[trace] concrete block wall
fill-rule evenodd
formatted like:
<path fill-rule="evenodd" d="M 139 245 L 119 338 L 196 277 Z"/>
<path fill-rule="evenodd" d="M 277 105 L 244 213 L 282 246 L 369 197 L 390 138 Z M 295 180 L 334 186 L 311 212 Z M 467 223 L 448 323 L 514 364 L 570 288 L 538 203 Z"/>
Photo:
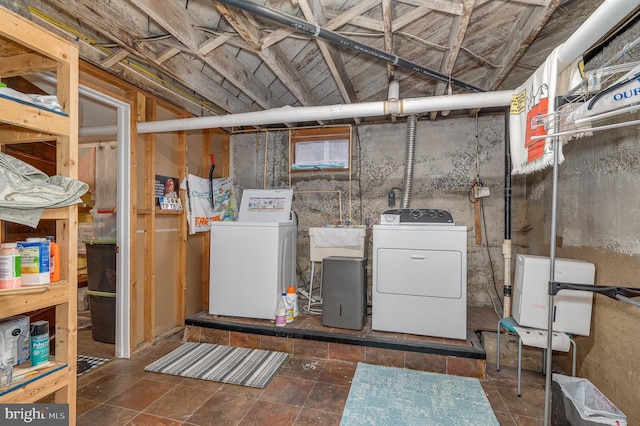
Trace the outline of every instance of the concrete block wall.
<path fill-rule="evenodd" d="M 637 124 L 616 129 L 594 132 L 590 136 L 567 142 L 562 148 L 565 160 L 558 168 L 557 229 L 556 256 L 586 260 L 596 264 L 596 285 L 640 288 L 637 275 L 640 269 L 640 194 L 637 187 L 640 180 L 640 147 L 638 143 L 640 135 Z M 640 424 L 640 312 L 640 308 L 600 295 L 595 295 L 589 337 L 575 337 L 577 348 L 577 375 L 588 379 L 627 415 L 628 424 Z M 551 168 L 538 173 L 514 179 L 514 193 L 518 194 L 518 212 L 514 212 L 521 220 L 514 234 L 514 252 L 549 255 L 551 234 L 553 174 Z M 595 70 L 605 65 L 622 50 L 637 40 L 640 35 L 640 23 L 636 22 L 627 28 L 586 63 L 586 70 Z M 619 123 L 640 119 L 640 114 L 630 113 L 596 125 Z M 612 63 L 621 64 L 637 60 L 640 51 L 637 47 Z M 561 364 L 564 371 L 570 371 L 570 361 L 553 359 Z"/>
<path fill-rule="evenodd" d="M 557 257 L 587 260 L 596 265 L 596 284 L 640 288 L 637 278 L 640 267 L 640 244 L 638 238 L 640 234 L 640 195 L 637 190 L 637 184 L 640 180 L 640 169 L 638 159 L 638 128 L 633 126 L 594 134 L 592 137 L 576 140 L 562 147 L 565 161 L 559 166 L 556 253 Z M 637 403 L 640 398 L 640 368 L 640 308 L 600 295 L 594 295 L 590 337 L 575 337 L 577 348 L 577 375 L 588 379 L 628 416 L 629 424 L 640 423 L 640 408 Z M 526 198 L 526 233 L 520 233 L 514 242 L 514 252 L 544 255 L 548 257 L 550 250 L 550 225 L 551 221 L 552 171 L 550 169 L 524 178 Z M 563 371 L 570 371 L 569 360 L 560 361 Z M 636 115 L 624 119 L 631 120 L 640 118 Z"/>
<path fill-rule="evenodd" d="M 409 206 L 416 208 L 438 208 L 450 211 L 457 224 L 468 228 L 468 304 L 475 306 L 491 306 L 492 298 L 501 312 L 495 289 L 502 295 L 503 274 L 501 249 L 504 233 L 504 114 L 433 121 L 419 119 L 416 130 L 413 178 Z M 236 134 L 231 137 L 232 174 L 239 195 L 245 188 L 294 188 L 293 207 L 299 216 L 298 261 L 302 281 L 310 277 L 308 228 L 348 221 L 353 224 L 372 226 L 379 222 L 380 214 L 389 209 L 387 193 L 394 187 L 403 188 L 406 157 L 407 125 L 403 120 L 395 124 L 361 125 L 353 129 L 351 173 L 320 173 L 288 174 L 288 130 Z M 492 195 L 482 201 L 482 244 L 475 244 L 474 205 L 470 202 L 469 193 L 474 178 L 479 176 Z M 402 193 L 396 190 L 396 209 L 401 205 Z"/>

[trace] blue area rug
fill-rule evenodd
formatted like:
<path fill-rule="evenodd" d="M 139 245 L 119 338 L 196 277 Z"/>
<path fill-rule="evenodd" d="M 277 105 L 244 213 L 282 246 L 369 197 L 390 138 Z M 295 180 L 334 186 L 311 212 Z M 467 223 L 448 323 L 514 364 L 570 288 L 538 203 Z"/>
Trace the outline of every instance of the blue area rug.
<path fill-rule="evenodd" d="M 340 426 L 368 425 L 396 425 L 400 426 L 425 425 L 440 425 L 455 426 L 459 425 L 488 426 L 499 425 L 484 391 L 478 379 L 358 363 L 356 371 L 342 416 Z"/>

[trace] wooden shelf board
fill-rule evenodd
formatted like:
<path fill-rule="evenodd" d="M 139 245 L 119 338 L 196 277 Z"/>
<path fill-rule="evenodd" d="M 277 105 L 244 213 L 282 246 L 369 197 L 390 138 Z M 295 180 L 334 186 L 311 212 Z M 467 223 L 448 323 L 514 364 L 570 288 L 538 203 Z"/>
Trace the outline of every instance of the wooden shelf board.
<path fill-rule="evenodd" d="M 67 219 L 69 216 L 69 207 L 61 207 L 58 208 L 45 209 L 41 218 L 42 219 L 54 220 L 57 219 Z"/>
<path fill-rule="evenodd" d="M 60 389 L 68 384 L 68 379 L 69 373 L 68 368 L 68 364 L 55 362 L 53 366 L 44 370 L 38 374 L 27 378 L 22 381 L 12 383 L 8 388 L 4 387 L 0 387 L 0 403 L 6 404 L 17 403 L 32 403 Z"/>
<path fill-rule="evenodd" d="M 11 125 L 52 134 L 64 136 L 69 134 L 70 128 L 70 122 L 69 117 L 35 107 L 19 103 L 15 101 L 4 98 L 0 98 L 0 111 L 3 111 L 0 121 Z"/>
<path fill-rule="evenodd" d="M 38 287 L 38 291 L 34 291 L 29 287 L 22 287 L 19 289 L 10 289 L 14 292 L 0 293 L 0 303 L 2 303 L 2 308 L 3 316 L 8 317 L 53 306 L 67 302 L 69 294 L 68 281 L 60 281 L 55 283 L 33 287 Z"/>

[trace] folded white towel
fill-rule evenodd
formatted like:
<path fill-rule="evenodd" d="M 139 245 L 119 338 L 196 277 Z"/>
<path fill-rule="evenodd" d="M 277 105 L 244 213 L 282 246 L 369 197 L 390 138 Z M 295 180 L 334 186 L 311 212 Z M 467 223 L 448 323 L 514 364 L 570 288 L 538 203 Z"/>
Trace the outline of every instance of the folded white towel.
<path fill-rule="evenodd" d="M 361 228 L 334 228 L 324 227 L 322 228 L 314 228 L 313 235 L 316 248 L 317 247 L 359 247 L 363 244 L 361 236 Z"/>
<path fill-rule="evenodd" d="M 66 206 L 82 202 L 80 198 L 88 189 L 88 185 L 78 180 L 63 176 L 55 176 L 49 177 L 44 173 L 36 168 L 18 159 L 0 152 L 0 219 L 18 223 L 33 227 L 37 226 L 45 208 L 54 208 Z"/>

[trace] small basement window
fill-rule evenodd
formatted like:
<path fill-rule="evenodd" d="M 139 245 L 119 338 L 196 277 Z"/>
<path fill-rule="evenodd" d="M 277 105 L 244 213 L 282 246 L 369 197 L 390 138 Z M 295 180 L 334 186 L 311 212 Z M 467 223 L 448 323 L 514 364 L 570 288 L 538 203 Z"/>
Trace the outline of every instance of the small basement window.
<path fill-rule="evenodd" d="M 351 153 L 351 128 L 347 126 L 337 127 L 314 128 L 292 130 L 290 134 L 290 171 L 295 172 L 322 171 L 349 171 L 351 165 L 350 161 Z"/>

